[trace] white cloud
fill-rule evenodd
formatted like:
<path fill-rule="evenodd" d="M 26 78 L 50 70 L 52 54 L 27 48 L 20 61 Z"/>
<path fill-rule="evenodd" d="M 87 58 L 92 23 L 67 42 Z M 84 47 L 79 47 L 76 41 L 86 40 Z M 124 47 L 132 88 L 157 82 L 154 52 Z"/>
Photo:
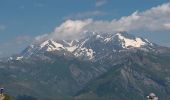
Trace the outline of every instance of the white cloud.
<path fill-rule="evenodd" d="M 109 32 L 123 30 L 127 31 L 140 30 L 157 31 L 166 30 L 170 30 L 169 26 L 170 20 L 170 3 L 167 3 L 156 7 L 154 7 L 152 8 L 143 12 L 137 12 L 137 11 L 130 15 L 131 16 L 126 16 L 119 19 L 118 20 L 114 19 L 111 21 L 97 21 L 93 22 L 93 24 L 89 27 L 93 29 L 92 31 L 111 31 Z"/>
<path fill-rule="evenodd" d="M 95 6 L 98 7 L 105 5 L 107 2 L 107 0 L 96 0 Z"/>
<path fill-rule="evenodd" d="M 79 37 L 81 37 L 82 34 L 79 33 L 82 33 L 85 27 L 86 26 L 87 26 L 92 23 L 92 19 L 88 19 L 86 20 L 78 20 L 72 21 L 74 20 L 68 20 L 63 23 L 58 27 L 56 27 L 54 31 L 52 33 L 48 34 L 44 34 L 36 37 L 35 40 L 37 42 L 41 42 L 47 39 L 55 39 L 53 40 L 58 39 L 71 39 Z"/>
<path fill-rule="evenodd" d="M 94 29 L 96 29 L 93 31 L 96 31 L 100 29 L 102 31 L 116 31 L 123 30 L 127 31 L 140 30 L 157 31 L 166 30 L 170 30 L 169 26 L 170 20 L 170 3 L 168 3 L 155 7 L 152 8 L 143 12 L 137 12 L 137 11 L 130 15 L 131 16 L 126 16 L 119 19 L 118 20 L 114 19 L 111 21 L 110 22 L 106 21 L 99 21 L 93 22 Z M 99 28 L 96 28 L 97 27 Z"/>
<path fill-rule="evenodd" d="M 45 38 L 61 39 L 62 38 L 74 38 L 78 36 L 81 36 L 84 31 L 106 32 L 125 31 L 139 31 L 143 30 L 150 31 L 159 31 L 170 30 L 170 3 L 166 3 L 161 5 L 142 12 L 139 12 L 137 11 L 128 16 L 121 17 L 120 19 L 114 19 L 110 21 L 103 20 L 99 20 L 95 21 L 91 19 L 83 20 L 68 20 L 63 23 L 58 27 L 56 27 L 55 31 L 50 34 L 45 36 Z"/>
<path fill-rule="evenodd" d="M 87 29 L 83 29 L 86 27 L 84 26 L 87 26 L 92 23 L 92 20 L 90 19 L 86 19 L 88 20 L 78 20 L 72 21 L 74 20 L 68 20 L 63 23 L 58 27 L 57 26 L 53 33 L 50 34 L 49 37 L 55 39 L 68 38 L 72 39 L 70 38 L 74 38 L 81 35 L 80 33 L 85 30 Z"/>

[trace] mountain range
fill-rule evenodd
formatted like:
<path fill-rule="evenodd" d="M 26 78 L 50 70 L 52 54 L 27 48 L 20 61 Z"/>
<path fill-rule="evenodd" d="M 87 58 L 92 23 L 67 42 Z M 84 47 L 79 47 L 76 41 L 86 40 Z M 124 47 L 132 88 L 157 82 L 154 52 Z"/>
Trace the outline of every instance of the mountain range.
<path fill-rule="evenodd" d="M 152 92 L 156 93 L 160 99 L 165 100 L 170 100 L 170 48 L 161 46 L 151 42 L 149 40 L 134 36 L 126 32 L 108 33 L 100 33 L 92 32 L 86 36 L 82 38 L 73 40 L 52 40 L 54 39 L 45 40 L 40 43 L 35 43 L 30 45 L 24 50 L 20 53 L 0 60 L 0 84 L 2 84 L 6 87 L 6 91 L 17 99 L 22 96 L 26 98 L 32 97 L 35 100 L 104 100 L 146 100 L 147 95 Z"/>

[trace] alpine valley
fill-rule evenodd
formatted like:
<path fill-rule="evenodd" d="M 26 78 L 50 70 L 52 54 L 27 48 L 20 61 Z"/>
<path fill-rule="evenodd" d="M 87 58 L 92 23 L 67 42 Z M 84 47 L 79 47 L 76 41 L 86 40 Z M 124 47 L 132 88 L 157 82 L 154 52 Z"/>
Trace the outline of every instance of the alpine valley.
<path fill-rule="evenodd" d="M 99 33 L 91 32 L 91 34 L 83 38 L 75 40 L 53 40 L 51 39 L 43 41 L 42 43 L 32 44 L 19 54 L 9 57 L 0 59 L 0 80 L 1 84 L 5 87 L 7 93 L 11 94 L 17 100 L 146 100 L 146 96 L 153 91 L 162 100 L 170 100 L 170 48 L 166 47 L 160 46 L 145 39 L 131 35 L 126 32 L 108 33 Z"/>

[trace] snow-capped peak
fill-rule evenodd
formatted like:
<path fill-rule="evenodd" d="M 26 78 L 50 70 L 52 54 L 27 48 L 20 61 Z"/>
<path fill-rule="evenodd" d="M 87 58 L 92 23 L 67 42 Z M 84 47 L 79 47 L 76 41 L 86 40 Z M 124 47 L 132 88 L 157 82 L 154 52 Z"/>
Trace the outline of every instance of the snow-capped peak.
<path fill-rule="evenodd" d="M 96 58 L 100 58 L 101 56 L 105 56 L 107 52 L 118 52 L 122 50 L 130 50 L 134 48 L 143 50 L 147 51 L 151 50 L 154 45 L 152 45 L 152 43 L 147 40 L 142 38 L 136 37 L 125 32 L 119 32 L 115 34 L 109 33 L 104 33 L 102 34 L 93 32 L 92 34 L 86 37 L 82 38 L 78 40 L 60 40 L 56 41 L 52 40 L 47 40 L 39 44 L 30 45 L 28 48 L 23 51 L 17 59 L 18 60 L 22 60 L 23 58 L 27 58 L 31 57 L 35 55 L 36 57 L 39 56 L 43 56 L 41 55 L 47 52 L 52 52 L 52 54 L 57 53 L 63 53 L 63 55 L 67 54 L 69 55 L 71 54 L 78 58 L 86 59 L 88 60 L 92 60 Z M 53 52 L 53 51 L 57 51 L 58 52 Z"/>
<path fill-rule="evenodd" d="M 47 40 L 41 44 L 40 45 L 41 50 L 42 48 L 46 48 L 46 51 L 53 51 L 58 50 L 65 49 L 63 45 L 52 40 Z"/>
<path fill-rule="evenodd" d="M 119 37 L 118 38 L 122 41 L 122 46 L 123 48 L 134 47 L 138 48 L 147 44 L 147 43 L 140 38 L 136 37 L 134 39 L 130 39 L 124 36 L 120 33 L 118 33 L 115 35 Z"/>

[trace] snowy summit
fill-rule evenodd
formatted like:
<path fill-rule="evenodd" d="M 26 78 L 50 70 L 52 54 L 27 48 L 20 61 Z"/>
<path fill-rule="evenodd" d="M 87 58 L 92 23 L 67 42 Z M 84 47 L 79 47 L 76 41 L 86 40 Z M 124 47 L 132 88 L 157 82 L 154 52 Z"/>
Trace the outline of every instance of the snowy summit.
<path fill-rule="evenodd" d="M 95 57 L 100 57 L 104 55 L 109 51 L 110 52 L 114 51 L 114 52 L 122 50 L 129 50 L 132 48 L 143 49 L 144 47 L 146 51 L 147 48 L 151 48 L 153 45 L 148 40 L 130 35 L 125 32 L 119 32 L 115 34 L 107 33 L 99 34 L 101 33 L 90 34 L 90 35 L 85 37 L 78 40 L 68 40 L 70 41 L 64 40 L 52 40 L 50 39 L 43 42 L 39 44 L 32 44 L 25 50 L 19 55 L 21 56 L 16 57 L 16 60 L 21 60 L 25 57 L 28 58 L 32 56 L 32 55 L 36 55 L 41 54 L 41 55 L 46 52 L 59 52 L 64 55 L 68 53 L 72 54 L 73 55 L 77 58 L 83 58 L 81 59 L 91 60 L 97 58 Z"/>

